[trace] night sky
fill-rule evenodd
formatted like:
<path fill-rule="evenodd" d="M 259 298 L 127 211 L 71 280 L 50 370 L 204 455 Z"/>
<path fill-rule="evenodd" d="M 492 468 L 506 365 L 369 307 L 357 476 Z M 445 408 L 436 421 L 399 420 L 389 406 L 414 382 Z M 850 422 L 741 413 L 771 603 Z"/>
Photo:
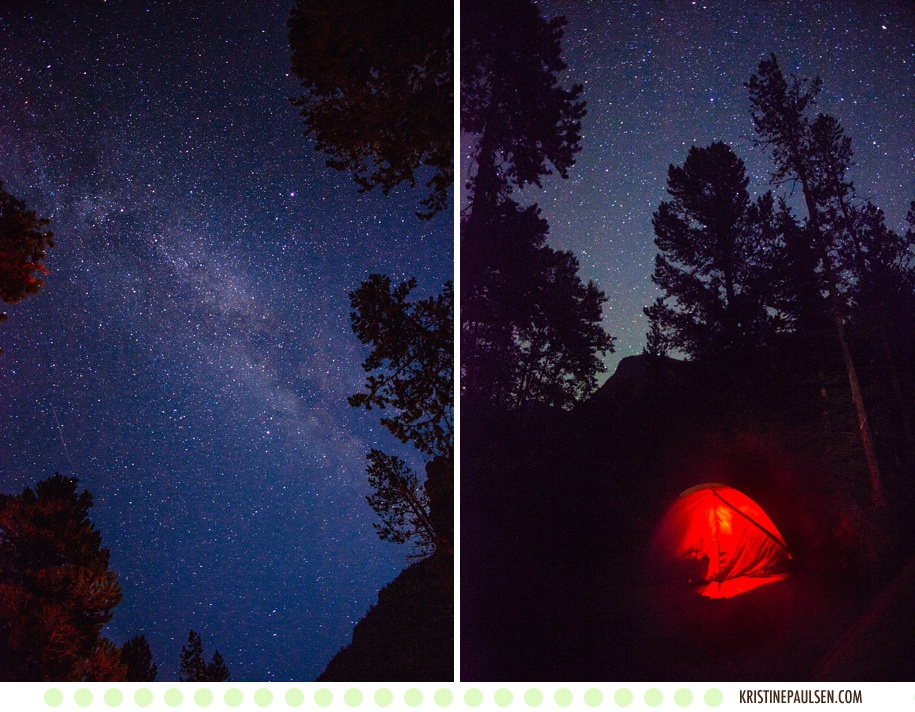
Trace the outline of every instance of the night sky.
<path fill-rule="evenodd" d="M 519 194 L 522 203 L 539 202 L 551 227 L 550 245 L 573 250 L 580 260 L 582 278 L 595 280 L 610 298 L 604 309 L 606 330 L 618 337 L 615 354 L 607 359 L 611 372 L 621 357 L 642 352 L 648 323 L 641 310 L 660 293 L 650 280 L 656 251 L 651 216 L 665 198 L 668 165 L 682 165 L 690 145 L 705 146 L 717 140 L 726 141 L 747 164 L 751 195 L 765 192 L 773 165 L 762 148 L 754 148 L 746 82 L 762 60 L 774 51 L 784 72 L 824 79 L 818 110 L 835 115 L 851 137 L 857 165 L 850 173 L 859 194 L 884 209 L 889 227 L 904 230 L 904 217 L 915 194 L 915 80 L 915 4 L 907 0 L 892 2 L 657 1 L 551 0 L 538 3 L 547 18 L 562 14 L 568 19 L 563 45 L 567 71 L 564 83 L 583 82 L 588 113 L 583 122 L 584 144 L 568 181 L 549 177 L 542 192 L 529 188 Z"/>
<path fill-rule="evenodd" d="M 7 309 L 11 317 L 0 330 L 0 491 L 14 494 L 57 471 L 77 477 L 96 499 L 90 515 L 111 551 L 111 568 L 118 573 L 124 596 L 106 633 L 116 644 L 142 632 L 150 642 L 160 679 L 177 679 L 178 655 L 191 627 L 201 634 L 207 660 L 218 647 L 236 680 L 313 679 L 351 635 L 353 626 L 406 563 L 407 548 L 379 542 L 372 527 L 364 455 L 372 447 L 398 452 L 398 445 L 373 413 L 349 408 L 345 397 L 362 389 L 364 349 L 350 330 L 348 293 L 372 272 L 418 278 L 417 298 L 436 292 L 453 271 L 452 221 L 447 214 L 425 223 L 414 217 L 422 191 L 359 195 L 348 177 L 326 168 L 288 99 L 300 93 L 289 68 L 286 22 L 291 0 L 234 3 L 179 0 L 56 2 L 13 0 L 0 8 L 0 176 L 6 188 L 51 222 L 58 242 L 46 261 L 51 273 L 41 293 Z"/>

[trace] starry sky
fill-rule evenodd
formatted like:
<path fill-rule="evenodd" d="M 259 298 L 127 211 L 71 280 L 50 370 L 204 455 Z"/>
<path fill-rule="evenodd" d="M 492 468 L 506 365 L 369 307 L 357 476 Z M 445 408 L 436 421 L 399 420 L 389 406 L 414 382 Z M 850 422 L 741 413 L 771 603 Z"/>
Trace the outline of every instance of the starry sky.
<path fill-rule="evenodd" d="M 859 194 L 884 209 L 889 227 L 902 230 L 909 201 L 915 198 L 915 80 L 915 5 L 907 0 L 887 1 L 777 2 L 773 0 L 686 0 L 621 2 L 600 0 L 543 0 L 537 4 L 546 18 L 564 14 L 568 21 L 563 42 L 566 84 L 583 83 L 588 113 L 583 121 L 583 149 L 567 180 L 547 178 L 542 191 L 528 188 L 518 195 L 522 202 L 539 202 L 551 227 L 550 245 L 573 250 L 580 260 L 582 278 L 594 280 L 610 298 L 604 309 L 606 330 L 617 337 L 615 354 L 607 358 L 610 374 L 621 357 L 642 352 L 648 324 L 641 310 L 660 293 L 650 280 L 656 252 L 651 217 L 666 194 L 667 166 L 682 165 L 690 145 L 705 146 L 717 140 L 727 142 L 747 165 L 751 195 L 766 191 L 772 166 L 763 149 L 752 146 L 748 94 L 743 85 L 765 57 L 774 51 L 784 72 L 824 79 L 818 110 L 835 115 L 851 137 L 857 166 L 849 173 Z"/>
<path fill-rule="evenodd" d="M 372 413 L 349 408 L 345 397 L 362 389 L 364 349 L 350 330 L 348 293 L 372 272 L 418 279 L 417 298 L 435 293 L 454 271 L 451 215 L 421 222 L 414 217 L 421 191 L 360 195 L 348 178 L 325 167 L 288 99 L 300 93 L 289 67 L 286 21 L 292 0 L 228 3 L 205 0 L 87 0 L 77 3 L 42 0 L 7 0 L 0 8 L 0 177 L 7 189 L 51 221 L 58 243 L 45 261 L 51 272 L 41 293 L 9 308 L 0 336 L 0 492 L 16 493 L 57 471 L 76 477 L 96 498 L 90 517 L 102 533 L 124 595 L 105 634 L 119 644 L 139 632 L 148 637 L 161 679 L 177 679 L 178 655 L 191 627 L 201 634 L 207 660 L 218 647 L 236 680 L 312 680 L 351 636 L 353 626 L 376 600 L 377 591 L 407 565 L 407 548 L 378 541 L 366 495 L 365 455 L 372 446 L 398 453 L 398 444 Z"/>

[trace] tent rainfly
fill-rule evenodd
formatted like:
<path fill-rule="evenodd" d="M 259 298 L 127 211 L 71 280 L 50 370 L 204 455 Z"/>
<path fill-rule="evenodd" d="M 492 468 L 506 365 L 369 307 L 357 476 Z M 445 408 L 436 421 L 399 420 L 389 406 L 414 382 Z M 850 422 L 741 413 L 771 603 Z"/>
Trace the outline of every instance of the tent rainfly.
<path fill-rule="evenodd" d="M 655 542 L 659 550 L 685 579 L 700 584 L 700 593 L 711 598 L 726 598 L 786 577 L 785 568 L 791 557 L 783 538 L 774 524 L 758 504 L 738 490 L 721 484 L 707 483 L 685 490 L 667 510 L 658 529 Z"/>

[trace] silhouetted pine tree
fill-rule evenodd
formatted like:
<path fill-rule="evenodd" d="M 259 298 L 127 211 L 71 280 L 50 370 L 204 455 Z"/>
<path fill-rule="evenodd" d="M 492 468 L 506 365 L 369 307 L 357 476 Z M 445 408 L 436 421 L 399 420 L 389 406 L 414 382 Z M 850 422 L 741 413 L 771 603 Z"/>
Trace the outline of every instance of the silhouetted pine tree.
<path fill-rule="evenodd" d="M 850 142 L 835 119 L 821 114 L 811 121 L 811 115 L 821 83 L 819 77 L 808 83 L 793 76 L 789 84 L 773 55 L 761 63 L 746 85 L 750 92 L 751 113 L 758 136 L 757 142 L 770 150 L 776 165 L 772 180 L 776 183 L 792 180 L 800 183 L 807 211 L 807 230 L 829 300 L 830 315 L 835 327 L 856 412 L 861 443 L 869 473 L 872 501 L 877 505 L 884 504 L 881 477 L 857 370 L 846 331 L 843 297 L 844 286 L 840 253 L 843 242 L 854 239 L 848 213 L 852 186 L 845 178 L 851 156 Z"/>
<path fill-rule="evenodd" d="M 571 253 L 553 250 L 545 244 L 548 228 L 536 205 L 525 209 L 509 197 L 515 188 L 541 184 L 542 177 L 555 171 L 565 179 L 581 144 L 581 120 L 585 113 L 581 84 L 565 89 L 555 76 L 566 67 L 560 56 L 564 17 L 546 21 L 531 0 L 507 0 L 499 3 L 471 0 L 461 5 L 462 128 L 473 140 L 469 204 L 461 224 L 462 290 L 462 382 L 465 396 L 511 409 L 533 400 L 563 407 L 590 389 L 603 366 L 599 355 L 612 350 L 612 339 L 599 328 L 604 295 L 592 284 L 584 285 L 578 276 L 578 262 Z"/>
<path fill-rule="evenodd" d="M 185 682 L 196 682 L 207 681 L 207 666 L 203 657 L 202 641 L 200 635 L 190 629 L 188 636 L 188 641 L 186 645 L 182 646 L 180 657 L 180 681 Z"/>
<path fill-rule="evenodd" d="M 230 681 L 230 673 L 220 653 L 216 650 L 211 662 L 207 667 L 206 677 L 208 682 L 217 682 Z"/>
<path fill-rule="evenodd" d="M 549 228 L 536 205 L 523 208 L 507 197 L 484 220 L 465 223 L 462 233 L 463 253 L 470 265 L 463 273 L 462 336 L 463 389 L 472 399 L 514 409 L 535 401 L 566 408 L 595 388 L 597 374 L 604 369 L 599 355 L 612 350 L 612 339 L 601 327 L 601 309 L 606 297 L 591 281 L 586 286 L 578 276 L 578 261 L 571 252 L 554 250 L 545 243 Z"/>
<path fill-rule="evenodd" d="M 583 85 L 574 85 L 569 89 L 562 87 L 555 76 L 567 67 L 561 59 L 561 41 L 565 19 L 561 16 L 548 21 L 541 16 L 537 5 L 529 0 L 508 0 L 496 3 L 485 0 L 469 0 L 461 4 L 461 129 L 475 137 L 474 158 L 476 170 L 471 180 L 473 205 L 494 205 L 515 186 L 521 188 L 528 184 L 540 185 L 540 178 L 551 173 L 550 164 L 563 178 L 574 163 L 574 156 L 581 148 L 581 119 L 585 113 L 584 102 L 579 101 Z"/>
<path fill-rule="evenodd" d="M 76 492 L 78 480 L 57 474 L 16 495 L 0 495 L 0 671 L 0 679 L 10 681 L 78 681 L 90 679 L 124 679 L 116 648 L 101 636 L 102 627 L 111 620 L 114 608 L 122 598 L 116 574 L 108 570 L 109 552 L 87 515 L 93 501 L 90 491 Z"/>
<path fill-rule="evenodd" d="M 653 219 L 658 252 L 652 279 L 664 292 L 664 296 L 645 310 L 652 328 L 659 329 L 665 350 L 675 349 L 694 358 L 728 359 L 732 363 L 763 347 L 786 322 L 777 315 L 778 295 L 773 291 L 775 264 L 782 247 L 777 230 L 774 201 L 770 192 L 751 204 L 744 164 L 725 143 L 717 142 L 705 148 L 691 147 L 684 165 L 669 167 L 667 184 L 672 200 L 662 202 Z"/>

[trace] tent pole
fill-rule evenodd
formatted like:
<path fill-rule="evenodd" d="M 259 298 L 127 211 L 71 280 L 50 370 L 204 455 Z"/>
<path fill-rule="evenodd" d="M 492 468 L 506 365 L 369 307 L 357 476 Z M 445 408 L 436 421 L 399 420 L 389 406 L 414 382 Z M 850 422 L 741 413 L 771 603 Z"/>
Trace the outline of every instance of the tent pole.
<path fill-rule="evenodd" d="M 720 535 L 720 529 L 718 525 L 717 508 L 714 514 L 716 547 L 717 553 L 717 568 L 715 580 L 720 584 L 723 578 L 721 571 Z"/>
<path fill-rule="evenodd" d="M 714 489 L 712 493 L 733 510 L 742 516 L 763 532 L 788 552 L 790 558 L 790 553 L 785 543 L 745 513 L 735 507 L 726 500 Z"/>

